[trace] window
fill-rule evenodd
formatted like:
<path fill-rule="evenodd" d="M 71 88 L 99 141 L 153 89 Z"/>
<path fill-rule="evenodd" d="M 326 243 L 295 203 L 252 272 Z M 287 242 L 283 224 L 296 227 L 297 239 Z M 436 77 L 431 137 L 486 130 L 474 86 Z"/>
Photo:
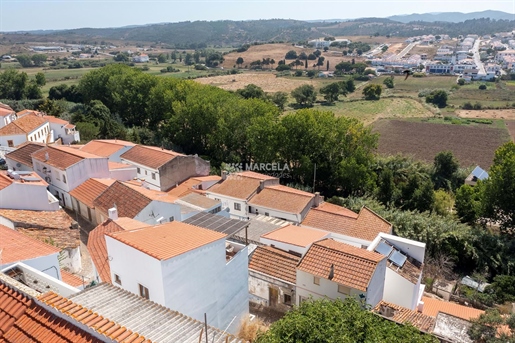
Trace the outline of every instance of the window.
<path fill-rule="evenodd" d="M 316 285 L 320 285 L 320 278 L 315 276 L 313 280 L 313 283 Z"/>
<path fill-rule="evenodd" d="M 14 147 L 13 140 L 9 140 L 7 141 L 8 143 L 8 147 Z"/>
<path fill-rule="evenodd" d="M 148 299 L 149 299 L 149 292 L 148 288 L 140 284 L 138 284 L 139 286 L 139 292 L 140 296 L 145 298 Z"/>
<path fill-rule="evenodd" d="M 269 213 L 267 212 L 265 212 L 265 216 L 269 216 Z"/>
<path fill-rule="evenodd" d="M 241 209 L 241 204 L 237 203 L 234 203 L 234 209 L 238 211 L 242 210 Z"/>
<path fill-rule="evenodd" d="M 169 217 L 169 221 L 172 222 L 174 221 L 174 216 L 170 216 L 172 217 Z"/>
<path fill-rule="evenodd" d="M 66 183 L 68 183 L 66 181 L 66 177 L 64 173 L 63 176 L 63 182 Z"/>
<path fill-rule="evenodd" d="M 283 301 L 284 304 L 290 305 L 291 303 L 291 295 L 289 294 L 284 294 Z"/>
<path fill-rule="evenodd" d="M 137 174 L 141 174 L 141 171 L 139 167 L 137 167 Z"/>
<path fill-rule="evenodd" d="M 147 171 L 145 169 L 145 175 L 148 175 Z"/>
<path fill-rule="evenodd" d="M 114 273 L 115 279 L 115 283 L 116 283 L 120 285 L 122 285 L 121 279 L 119 275 L 115 274 Z"/>
<path fill-rule="evenodd" d="M 350 295 L 350 289 L 351 291 L 350 287 L 345 286 L 341 285 L 338 285 L 338 292 L 346 295 Z"/>
<path fill-rule="evenodd" d="M 156 178 L 156 177 L 155 173 L 152 173 L 152 179 L 155 180 Z"/>

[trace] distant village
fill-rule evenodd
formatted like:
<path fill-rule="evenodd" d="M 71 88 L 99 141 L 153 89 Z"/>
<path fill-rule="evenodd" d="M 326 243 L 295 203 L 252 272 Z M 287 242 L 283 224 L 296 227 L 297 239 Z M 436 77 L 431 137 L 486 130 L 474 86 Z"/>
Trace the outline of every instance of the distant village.
<path fill-rule="evenodd" d="M 281 185 L 278 178 L 267 174 L 266 165 L 247 170 L 222 171 L 219 175 L 210 175 L 210 162 L 196 155 L 186 155 L 159 147 L 140 145 L 120 140 L 94 140 L 84 145 L 77 144 L 81 134 L 69 122 L 35 111 L 25 110 L 17 113 L 8 106 L 0 104 L 0 149 L 2 169 L 0 180 L 0 314 L 13 318 L 2 327 L 3 337 L 21 337 L 50 316 L 60 318 L 44 328 L 54 333 L 66 329 L 72 337 L 86 337 L 92 342 L 200 342 L 203 336 L 214 342 L 244 342 L 236 336 L 242 321 L 253 319 L 255 311 L 280 316 L 307 299 L 357 297 L 378 315 L 400 324 L 411 324 L 422 332 L 433 334 L 443 342 L 471 342 L 466 334 L 469 323 L 484 311 L 451 302 L 426 293 L 422 277 L 426 253 L 426 244 L 394 235 L 392 224 L 365 206 L 358 212 L 326 202 L 321 195 Z M 475 66 L 467 56 L 469 50 L 480 48 L 483 37 L 466 37 L 459 47 L 439 48 L 437 55 L 442 64 L 426 63 L 426 71 L 438 73 L 436 66 Z M 407 60 L 384 57 L 372 63 L 387 69 L 406 63 L 418 64 L 425 59 L 412 56 Z M 496 61 L 513 64 L 513 54 L 508 49 L 497 52 Z M 419 37 L 411 44 L 424 44 L 436 37 Z M 487 63 L 485 76 L 491 74 Z M 488 37 L 489 45 L 496 41 Z"/>

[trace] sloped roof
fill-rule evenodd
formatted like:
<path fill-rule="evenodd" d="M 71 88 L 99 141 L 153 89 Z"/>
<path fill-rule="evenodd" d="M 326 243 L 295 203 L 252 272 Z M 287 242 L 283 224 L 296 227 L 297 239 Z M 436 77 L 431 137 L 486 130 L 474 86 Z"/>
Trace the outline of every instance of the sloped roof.
<path fill-rule="evenodd" d="M 89 142 L 80 149 L 81 150 L 88 153 L 94 154 L 99 156 L 108 157 L 112 155 L 127 146 L 135 146 L 136 144 L 130 142 L 117 140 L 94 140 Z"/>
<path fill-rule="evenodd" d="M 0 191 L 9 186 L 14 182 L 11 178 L 6 175 L 2 173 L 0 173 Z"/>
<path fill-rule="evenodd" d="M 64 126 L 66 128 L 73 128 L 76 126 L 72 124 L 71 124 L 67 121 L 56 117 L 54 116 L 49 116 L 47 115 L 42 118 L 46 119 L 49 123 L 54 124 L 56 124 Z"/>
<path fill-rule="evenodd" d="M 0 263 L 4 264 L 27 260 L 59 253 L 61 250 L 53 246 L 49 245 L 27 236 L 17 231 L 4 226 L 0 224 L 0 250 L 2 250 L 1 260 Z"/>
<path fill-rule="evenodd" d="M 423 296 L 422 300 L 424 304 L 422 313 L 432 317 L 436 317 L 439 312 L 449 314 L 462 319 L 469 320 L 478 318 L 484 311 L 470 307 L 465 306 L 454 303 L 449 302 Z"/>
<path fill-rule="evenodd" d="M 47 146 L 33 153 L 32 156 L 35 159 L 43 163 L 50 165 L 59 169 L 64 170 L 69 167 L 87 158 L 94 158 L 99 159 L 103 157 L 95 155 L 82 152 L 80 150 L 72 148 L 60 146 Z M 48 152 L 48 159 L 46 159 L 46 155 Z"/>
<path fill-rule="evenodd" d="M 376 237 L 379 232 L 391 234 L 392 232 L 392 227 L 391 223 L 390 223 L 374 212 L 366 207 L 363 207 L 360 211 L 358 217 L 356 221 L 356 230 L 364 237 L 369 237 L 371 241 Z"/>
<path fill-rule="evenodd" d="M 8 158 L 25 165 L 32 167 L 32 159 L 31 155 L 35 152 L 45 147 L 46 146 L 42 143 L 30 142 L 26 142 L 21 145 L 15 150 L 5 155 L 7 159 Z"/>
<path fill-rule="evenodd" d="M 234 176 L 230 175 L 227 179 L 218 184 L 215 185 L 208 190 L 208 193 L 219 194 L 237 199 L 246 200 L 252 196 L 258 189 L 260 184 L 260 180 L 252 178 Z"/>
<path fill-rule="evenodd" d="M 306 247 L 314 242 L 322 239 L 329 235 L 329 233 L 318 230 L 292 225 L 288 225 L 277 229 L 265 234 L 260 237 L 284 243 L 290 244 L 301 247 Z"/>
<path fill-rule="evenodd" d="M 174 221 L 159 225 L 120 232 L 108 233 L 107 235 L 146 254 L 159 260 L 166 260 L 216 241 L 226 237 L 226 234 L 221 233 L 180 222 Z"/>
<path fill-rule="evenodd" d="M 256 206 L 260 206 L 285 212 L 292 213 L 300 213 L 308 207 L 315 195 L 313 194 L 282 185 L 274 185 L 272 186 L 267 186 L 250 199 L 249 204 Z"/>
<path fill-rule="evenodd" d="M 185 156 L 183 155 L 172 151 L 150 146 L 136 145 L 121 155 L 120 157 L 129 161 L 149 167 L 153 169 L 157 169 L 166 163 L 178 156 Z"/>
<path fill-rule="evenodd" d="M 41 306 L 30 297 L 0 281 L 0 342 L 38 342 L 73 343 L 77 342 L 86 343 L 95 343 L 103 341 L 78 327 L 73 321 L 69 321 L 55 315 Z"/>
<path fill-rule="evenodd" d="M 294 284 L 296 283 L 296 267 L 301 258 L 292 254 L 288 253 L 276 248 L 267 246 L 260 246 L 255 249 L 250 258 L 248 269 L 265 274 L 271 277 L 279 279 Z"/>
<path fill-rule="evenodd" d="M 102 179 L 90 178 L 69 192 L 70 195 L 86 205 L 91 208 L 95 207 L 94 206 L 93 201 L 98 197 L 111 185 L 117 180 L 111 179 Z"/>
<path fill-rule="evenodd" d="M 11 114 L 15 114 L 16 112 L 9 106 L 5 104 L 1 103 L 0 104 L 0 116 L 4 117 Z"/>
<path fill-rule="evenodd" d="M 425 332 L 431 332 L 435 324 L 435 318 L 424 314 L 417 311 L 412 310 L 390 303 L 382 301 L 376 305 L 372 311 L 379 314 L 384 316 L 389 319 L 402 324 L 410 323 L 415 327 Z M 388 308 L 393 312 L 393 316 L 384 315 L 384 311 Z"/>
<path fill-rule="evenodd" d="M 178 198 L 169 194 L 169 193 L 151 189 L 145 188 L 142 184 L 138 185 L 131 182 L 124 182 L 124 186 L 125 185 L 136 191 L 144 196 L 148 197 L 149 199 L 164 202 L 171 203 L 175 203 L 178 199 Z"/>
<path fill-rule="evenodd" d="M 331 281 L 366 292 L 367 288 L 374 273 L 378 263 L 386 258 L 380 254 L 329 239 L 325 239 L 313 244 L 310 248 L 301 261 L 297 269 L 328 280 L 332 264 L 334 267 L 334 276 Z"/>
<path fill-rule="evenodd" d="M 62 281 L 67 284 L 74 287 L 79 287 L 84 286 L 84 282 L 81 277 L 78 276 L 67 271 L 63 269 L 61 269 L 61 273 Z"/>
<path fill-rule="evenodd" d="M 115 221 L 108 219 L 99 225 L 89 233 L 87 246 L 89 253 L 101 280 L 104 282 L 112 283 L 110 271 L 110 268 L 105 238 L 105 234 L 120 231 L 131 228 L 133 229 L 147 226 L 149 225 L 129 218 L 122 217 Z"/>
<path fill-rule="evenodd" d="M 166 343 L 198 343 L 200 333 L 204 327 L 204 323 L 191 318 L 115 286 L 106 283 L 102 283 L 71 296 L 69 300 L 75 304 L 81 305 L 91 313 L 95 313 L 108 319 L 127 329 L 137 333 L 155 342 Z M 208 326 L 208 340 L 218 342 L 231 343 L 242 342 L 241 340 L 218 329 Z"/>
<path fill-rule="evenodd" d="M 28 115 L 20 118 L 16 120 L 1 128 L 0 129 L 0 135 L 2 136 L 22 134 L 28 134 L 39 127 L 48 122 L 46 120 L 39 116 L 32 115 Z"/>
<path fill-rule="evenodd" d="M 191 193 L 187 195 L 180 198 L 179 197 L 179 202 L 183 202 L 187 204 L 188 205 L 192 205 L 198 207 L 202 209 L 209 209 L 217 205 L 220 205 L 220 201 L 215 200 L 199 194 L 195 193 Z"/>
<path fill-rule="evenodd" d="M 116 205 L 119 217 L 126 217 L 133 218 L 144 209 L 147 205 L 151 203 L 152 199 L 138 191 L 119 181 L 115 181 L 112 185 L 105 190 L 100 196 L 93 200 L 93 205 L 107 214 L 108 209 L 113 207 Z"/>

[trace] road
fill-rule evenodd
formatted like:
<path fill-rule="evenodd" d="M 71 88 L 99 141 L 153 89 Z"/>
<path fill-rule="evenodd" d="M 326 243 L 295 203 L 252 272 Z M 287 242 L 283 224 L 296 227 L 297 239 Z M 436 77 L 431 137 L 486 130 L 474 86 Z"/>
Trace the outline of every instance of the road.
<path fill-rule="evenodd" d="M 473 51 L 473 55 L 474 61 L 476 65 L 478 70 L 479 70 L 478 75 L 486 75 L 486 72 L 483 64 L 480 59 L 479 47 L 480 45 L 481 40 L 479 38 L 474 42 Z"/>
<path fill-rule="evenodd" d="M 420 43 L 420 42 L 416 41 L 418 42 L 413 42 L 411 43 L 398 54 L 397 57 L 400 59 L 404 57 L 407 53 L 409 53 L 414 46 Z"/>

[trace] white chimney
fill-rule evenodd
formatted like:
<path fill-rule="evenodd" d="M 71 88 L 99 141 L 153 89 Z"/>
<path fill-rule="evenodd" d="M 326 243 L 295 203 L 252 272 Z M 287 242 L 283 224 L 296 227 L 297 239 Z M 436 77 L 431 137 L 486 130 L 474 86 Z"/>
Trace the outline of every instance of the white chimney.
<path fill-rule="evenodd" d="M 228 175 L 227 171 L 222 171 L 221 174 L 221 178 L 222 180 L 226 180 L 227 178 L 227 173 Z"/>
<path fill-rule="evenodd" d="M 424 304 L 424 302 L 423 301 L 419 301 L 417 308 L 417 311 L 421 313 L 423 312 Z"/>
<path fill-rule="evenodd" d="M 115 207 L 108 209 L 108 215 L 109 219 L 113 220 L 114 221 L 118 219 L 118 215 L 117 208 Z"/>
<path fill-rule="evenodd" d="M 313 202 L 313 207 L 318 207 L 323 200 L 323 196 L 322 198 L 319 192 L 315 192 L 314 203 Z"/>
<path fill-rule="evenodd" d="M 45 152 L 45 161 L 48 161 L 49 160 L 49 156 L 48 152 Z"/>

